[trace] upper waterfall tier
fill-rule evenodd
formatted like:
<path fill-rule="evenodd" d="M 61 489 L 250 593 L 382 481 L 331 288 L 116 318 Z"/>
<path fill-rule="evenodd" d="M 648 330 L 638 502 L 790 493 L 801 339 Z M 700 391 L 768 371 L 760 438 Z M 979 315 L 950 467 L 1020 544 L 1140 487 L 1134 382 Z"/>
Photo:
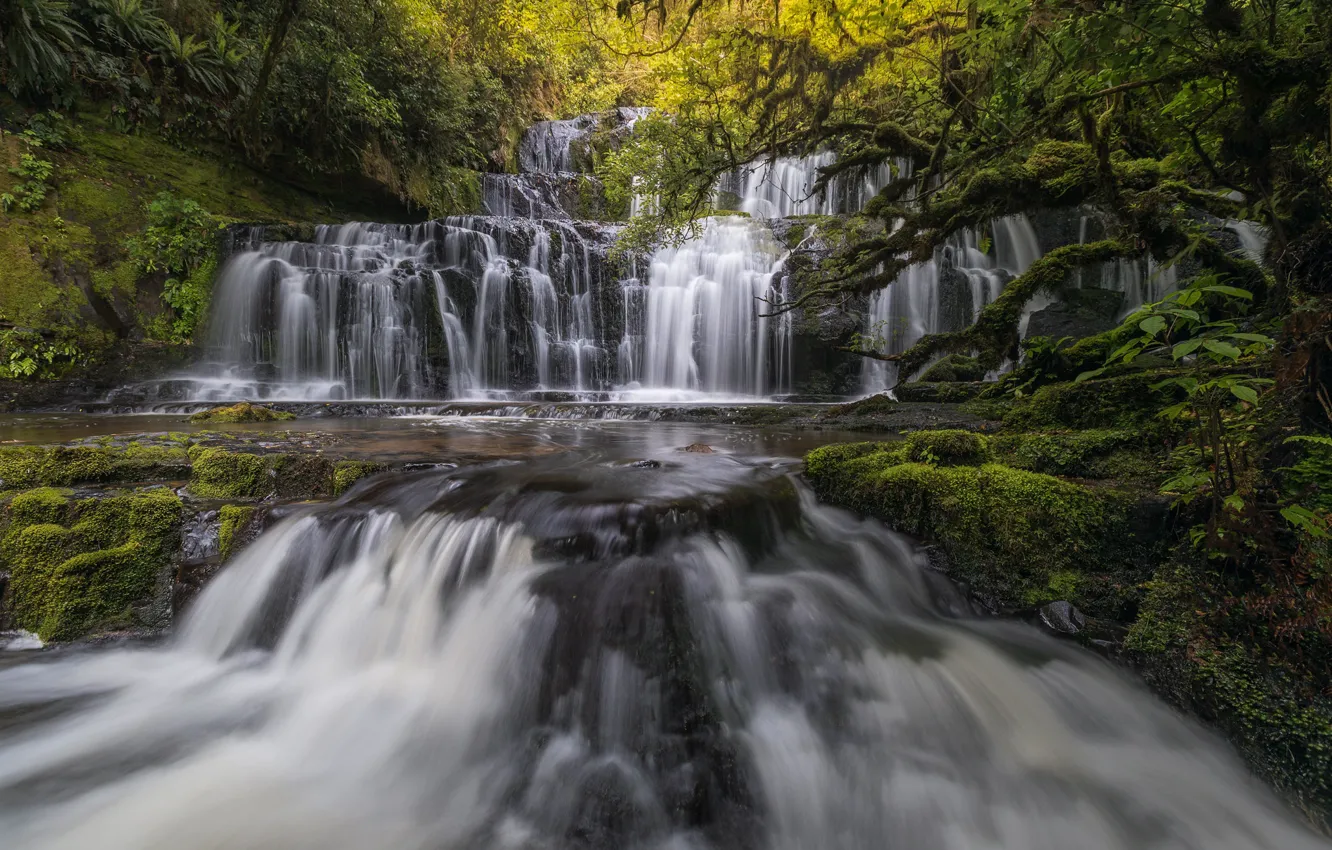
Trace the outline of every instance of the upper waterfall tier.
<path fill-rule="evenodd" d="M 537 122 L 527 129 L 522 138 L 518 152 L 519 170 L 525 173 L 591 172 L 594 134 L 605 135 L 605 144 L 613 144 L 631 134 L 636 123 L 651 111 L 646 107 L 620 107 L 606 112 L 579 116 L 569 119 Z"/>
<path fill-rule="evenodd" d="M 799 294 L 786 267 L 789 247 L 773 234 L 798 232 L 774 221 L 787 216 L 853 214 L 910 166 L 902 162 L 841 173 L 816 193 L 819 169 L 836 162 L 833 153 L 775 159 L 746 166 L 718 181 L 716 205 L 749 214 L 703 221 L 696 237 L 643 256 L 611 257 L 619 226 L 579 220 L 587 177 L 572 172 L 594 137 L 628 133 L 646 110 L 623 109 L 599 116 L 541 123 L 523 138 L 523 174 L 486 175 L 482 187 L 487 215 L 448 218 L 416 225 L 351 224 L 319 227 L 312 241 L 268 241 L 262 228 L 237 228 L 237 250 L 217 276 L 201 347 L 204 360 L 187 374 L 117 391 L 110 400 L 130 404 L 171 401 L 499 398 L 530 392 L 613 393 L 629 401 L 843 394 L 882 389 L 895 383 L 890 367 L 845 353 L 856 335 L 879 338 L 882 350 L 901 351 L 928 332 L 960 329 L 1041 254 L 1032 224 L 1022 215 L 994 221 L 985 233 L 957 233 L 932 262 L 908 268 L 891 288 L 844 310 L 774 314 L 773 305 Z M 798 231 L 815 233 L 822 223 L 803 222 Z"/>

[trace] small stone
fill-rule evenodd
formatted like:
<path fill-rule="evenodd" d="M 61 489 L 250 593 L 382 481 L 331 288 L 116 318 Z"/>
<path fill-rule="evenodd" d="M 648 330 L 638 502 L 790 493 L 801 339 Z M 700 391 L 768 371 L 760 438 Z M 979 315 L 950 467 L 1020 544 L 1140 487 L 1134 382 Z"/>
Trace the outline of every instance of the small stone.
<path fill-rule="evenodd" d="M 1074 635 L 1079 633 L 1085 626 L 1086 622 L 1085 617 L 1080 610 L 1067 601 L 1060 600 L 1043 605 L 1038 610 L 1042 623 L 1048 628 L 1059 634 Z"/>
<path fill-rule="evenodd" d="M 682 451 L 691 453 L 710 454 L 715 453 L 715 450 L 709 445 L 701 443 L 695 443 L 683 448 Z"/>
<path fill-rule="evenodd" d="M 661 468 L 662 465 L 660 461 L 650 459 L 646 459 L 635 462 L 630 465 L 634 468 L 653 469 Z"/>

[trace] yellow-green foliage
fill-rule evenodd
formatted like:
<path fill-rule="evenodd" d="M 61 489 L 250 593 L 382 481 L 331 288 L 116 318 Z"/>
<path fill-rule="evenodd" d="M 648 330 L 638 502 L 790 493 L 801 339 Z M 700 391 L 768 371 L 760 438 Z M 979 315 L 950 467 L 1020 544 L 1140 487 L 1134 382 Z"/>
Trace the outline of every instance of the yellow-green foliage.
<path fill-rule="evenodd" d="M 366 461 L 345 460 L 337 462 L 335 466 L 333 491 L 335 495 L 340 495 L 348 490 L 361 479 L 386 470 L 387 466 L 381 463 Z"/>
<path fill-rule="evenodd" d="M 219 553 L 225 558 L 231 555 L 237 543 L 237 537 L 245 531 L 255 514 L 255 508 L 249 506 L 231 505 L 222 506 L 219 512 Z"/>
<path fill-rule="evenodd" d="M 191 493 L 201 498 L 214 499 L 252 499 L 263 498 L 274 491 L 275 485 L 269 464 L 263 456 L 232 451 L 222 448 L 195 447 L 190 451 L 192 470 L 189 488 Z"/>
<path fill-rule="evenodd" d="M 218 407 L 195 413 L 190 418 L 190 422 L 235 423 L 265 422 L 294 420 L 297 416 L 288 412 L 275 410 L 265 406 L 244 402 L 233 405 Z"/>
<path fill-rule="evenodd" d="M 299 222 L 358 217 L 359 209 L 335 211 L 325 200 L 208 155 L 180 150 L 144 131 L 129 136 L 109 128 L 106 113 L 84 110 L 74 125 L 70 150 L 41 149 L 41 155 L 55 162 L 54 189 L 36 212 L 0 211 L 0 318 L 21 326 L 55 332 L 59 338 L 75 339 L 84 347 L 92 350 L 112 341 L 109 333 L 100 326 L 78 279 L 90 282 L 92 290 L 112 303 L 123 321 L 149 327 L 161 311 L 159 298 L 138 292 L 138 271 L 127 261 L 126 240 L 141 233 L 146 223 L 144 205 L 163 191 L 194 200 L 225 221 Z M 27 149 L 11 135 L 0 140 L 0 192 L 8 191 L 15 179 L 7 171 Z"/>
<path fill-rule="evenodd" d="M 903 443 L 827 446 L 807 456 L 806 474 L 822 498 L 880 518 L 898 530 L 939 546 L 947 555 L 957 576 L 1006 605 L 1017 606 L 1065 597 L 1094 615 L 1114 616 L 1128 604 L 1152 541 L 1136 539 L 1128 520 L 1128 499 L 1117 492 L 1093 489 L 1061 479 L 993 463 L 943 466 L 939 454 L 929 464 L 911 460 L 942 449 L 953 452 L 950 462 L 985 457 L 985 438 L 966 432 L 920 432 Z"/>
<path fill-rule="evenodd" d="M 179 538 L 181 503 L 168 489 L 133 495 L 75 500 L 54 489 L 42 489 L 16 495 L 8 507 L 8 529 L 0 544 L 0 554 L 11 572 L 11 607 L 14 623 L 39 634 L 45 640 L 71 640 L 108 625 L 150 624 L 152 613 L 141 610 L 149 603 L 176 550 Z"/>

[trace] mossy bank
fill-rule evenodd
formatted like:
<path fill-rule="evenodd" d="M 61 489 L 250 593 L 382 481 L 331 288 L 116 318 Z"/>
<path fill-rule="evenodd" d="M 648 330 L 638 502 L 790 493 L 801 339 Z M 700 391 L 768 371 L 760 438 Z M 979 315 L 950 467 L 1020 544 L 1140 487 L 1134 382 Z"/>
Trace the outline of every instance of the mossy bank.
<path fill-rule="evenodd" d="M 1153 402 L 1137 377 L 1092 385 L 1056 385 L 986 412 L 1006 425 L 999 432 L 929 431 L 912 433 L 897 442 L 834 444 L 808 454 L 806 476 L 823 500 L 876 517 L 932 546 L 940 564 L 997 612 L 1030 616 L 1036 607 L 1059 599 L 1075 605 L 1087 618 L 1076 639 L 1093 643 L 1135 667 L 1158 693 L 1224 732 L 1254 767 L 1320 823 L 1326 824 L 1332 805 L 1332 702 L 1326 692 L 1326 669 L 1275 633 L 1276 615 L 1236 604 L 1230 580 L 1210 566 L 1190 538 L 1188 516 L 1157 492 L 1179 462 L 1165 425 L 1142 414 Z"/>
<path fill-rule="evenodd" d="M 235 554 L 261 531 L 276 508 L 332 498 L 347 491 L 363 479 L 393 468 L 392 464 L 325 454 L 307 434 L 265 434 L 248 439 L 204 432 L 193 434 L 152 434 L 116 443 L 106 439 L 82 445 L 0 447 L 0 627 L 31 630 L 45 641 L 70 641 L 108 632 L 156 630 L 165 627 L 225 559 Z"/>

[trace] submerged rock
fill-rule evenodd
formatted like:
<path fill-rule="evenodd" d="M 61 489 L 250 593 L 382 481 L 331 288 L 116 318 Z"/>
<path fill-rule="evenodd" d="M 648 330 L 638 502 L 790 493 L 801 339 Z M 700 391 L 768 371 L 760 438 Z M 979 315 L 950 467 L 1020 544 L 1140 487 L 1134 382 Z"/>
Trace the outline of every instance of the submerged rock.
<path fill-rule="evenodd" d="M 695 443 L 681 449 L 681 451 L 690 453 L 709 454 L 715 453 L 715 450 L 711 446 L 701 443 Z"/>

